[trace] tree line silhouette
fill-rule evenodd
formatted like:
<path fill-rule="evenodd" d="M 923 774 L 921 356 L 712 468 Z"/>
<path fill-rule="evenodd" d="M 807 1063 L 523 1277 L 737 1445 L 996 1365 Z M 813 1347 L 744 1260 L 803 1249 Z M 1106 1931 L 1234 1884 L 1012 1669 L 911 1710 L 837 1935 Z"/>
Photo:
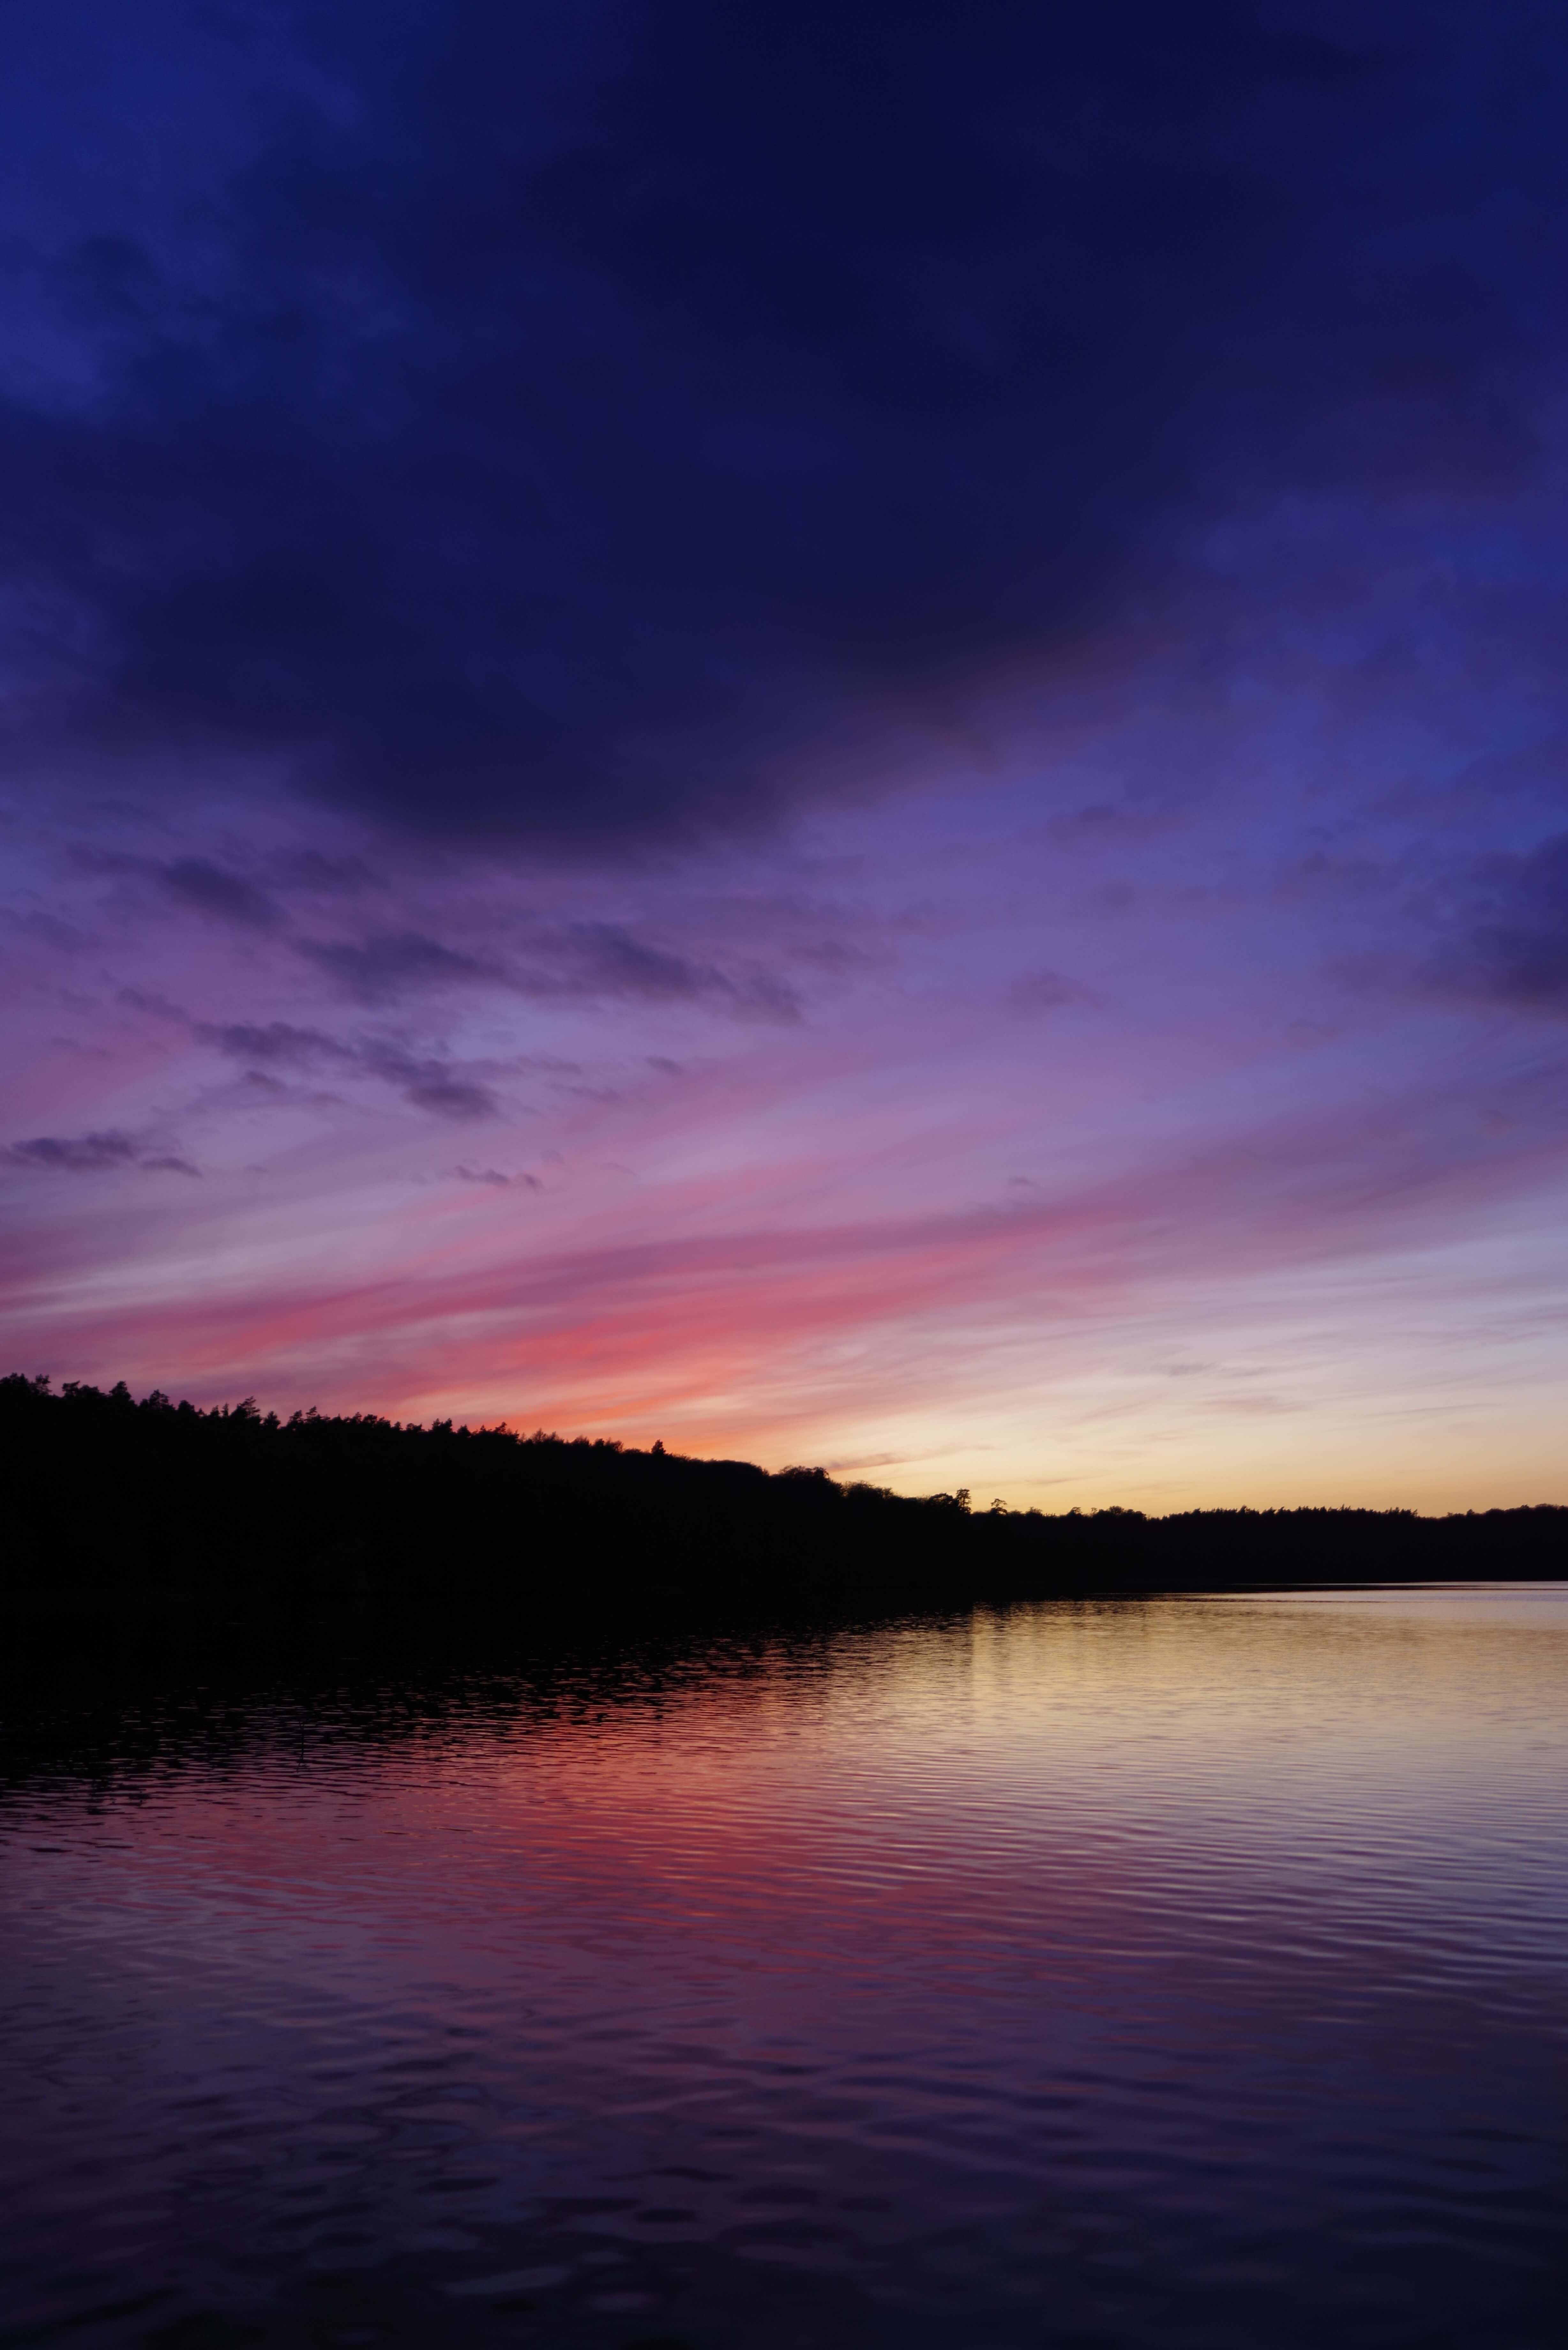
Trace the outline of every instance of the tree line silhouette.
<path fill-rule="evenodd" d="M 1120 1508 L 1062 1514 L 971 1508 L 967 1492 L 912 1498 L 805 1467 L 779 1471 L 551 1433 L 400 1424 L 375 1415 L 263 1414 L 253 1400 L 204 1411 L 155 1391 L 137 1402 L 123 1382 L 109 1389 L 16 1375 L 0 1379 L 0 1439 L 11 1539 L 5 1615 L 120 1635 L 229 1625 L 390 1628 L 434 1638 L 480 1620 L 622 1625 L 887 1612 L 1116 1589 L 1219 1589 L 1293 1583 L 1558 1577 L 1568 1572 L 1568 1508 L 1542 1506 L 1425 1518 L 1403 1509 L 1208 1509 L 1157 1517 Z"/>

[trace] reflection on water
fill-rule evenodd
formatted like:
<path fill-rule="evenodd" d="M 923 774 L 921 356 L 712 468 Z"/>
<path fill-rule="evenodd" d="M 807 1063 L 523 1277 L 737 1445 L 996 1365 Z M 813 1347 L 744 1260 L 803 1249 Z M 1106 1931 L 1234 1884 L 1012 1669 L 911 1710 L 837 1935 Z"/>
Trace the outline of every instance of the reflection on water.
<path fill-rule="evenodd" d="M 0 2312 L 15 2344 L 297 2345 L 1457 2345 L 1522 2350 L 1560 2340 L 1568 2199 L 1563 2090 L 1568 1954 L 1568 1587 L 1084 1604 L 597 1663 L 452 1687 L 127 1716 L 117 1760 L 67 1735 L 26 1747 L 5 1787 L 0 1887 Z"/>

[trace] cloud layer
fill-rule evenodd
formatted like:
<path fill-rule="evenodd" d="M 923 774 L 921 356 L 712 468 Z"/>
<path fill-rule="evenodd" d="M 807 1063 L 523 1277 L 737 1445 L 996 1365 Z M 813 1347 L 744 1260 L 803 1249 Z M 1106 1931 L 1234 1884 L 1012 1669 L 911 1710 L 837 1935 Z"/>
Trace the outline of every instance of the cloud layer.
<path fill-rule="evenodd" d="M 997 682 L 1111 650 L 1132 613 L 1181 609 L 1203 548 L 1283 504 L 1335 500 L 1365 514 L 1495 507 L 1539 473 L 1541 373 L 1554 353 L 1551 241 L 1519 230 L 1561 203 L 1563 29 L 1541 9 L 1110 0 L 1097 8 L 676 5 L 505 10 L 474 0 L 371 11 L 345 0 L 264 20 L 164 6 L 142 13 L 135 58 L 109 0 L 62 0 L 47 28 L 23 13 L 0 81 L 17 111 L 7 391 L 0 410 L 0 572 L 7 589 L 10 762 L 35 774 L 262 777 L 441 839 L 499 838 L 600 853 L 752 828 L 798 801 L 921 768 L 929 729 L 974 729 Z M 165 889 L 217 917 L 265 925 L 267 901 L 185 855 L 167 865 Z M 108 102 L 109 75 L 151 92 L 151 124 Z M 42 188 L 20 182 L 44 144 Z"/>
<path fill-rule="evenodd" d="M 877 1461 L 897 1482 L 1078 1500 L 1560 1499 L 1568 1339 L 1559 1200 L 1568 1158 L 1568 605 L 1564 605 L 1568 26 L 1532 0 L 1107 0 L 1104 6 L 699 5 L 56 0 L 0 20 L 0 1303 L 23 1367 L 223 1396 L 580 1426 L 783 1460 Z"/>

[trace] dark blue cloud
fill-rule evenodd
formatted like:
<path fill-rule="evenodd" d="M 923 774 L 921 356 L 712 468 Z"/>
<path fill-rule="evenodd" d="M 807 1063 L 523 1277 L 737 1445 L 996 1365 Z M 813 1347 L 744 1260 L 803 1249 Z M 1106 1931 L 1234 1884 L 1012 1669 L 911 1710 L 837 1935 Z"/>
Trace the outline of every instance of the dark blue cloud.
<path fill-rule="evenodd" d="M 67 1171 L 99 1171 L 103 1169 L 135 1164 L 139 1155 L 130 1137 L 109 1129 L 75 1138 L 38 1137 L 9 1146 L 5 1155 L 12 1163 Z"/>
<path fill-rule="evenodd" d="M 301 940 L 298 949 L 348 993 L 372 1003 L 424 989 L 452 986 L 505 984 L 505 972 L 493 960 L 471 955 L 416 931 L 375 933 L 358 941 Z"/>
<path fill-rule="evenodd" d="M 462 1120 L 495 1116 L 500 1107 L 493 1089 L 472 1070 L 431 1055 L 416 1053 L 396 1040 L 372 1037 L 350 1045 L 320 1031 L 275 1020 L 269 1023 L 192 1024 L 195 1037 L 228 1056 L 255 1067 L 353 1068 L 395 1087 L 411 1105 L 441 1116 Z"/>
<path fill-rule="evenodd" d="M 319 1030 L 304 1028 L 275 1019 L 267 1023 L 192 1024 L 194 1035 L 228 1055 L 254 1065 L 306 1066 L 327 1061 L 352 1061 L 356 1056 L 352 1048 Z"/>
<path fill-rule="evenodd" d="M 1561 1018 L 1568 1013 L 1568 832 L 1540 843 L 1530 854 L 1485 858 L 1456 887 L 1445 941 L 1425 968 L 1425 975 L 1439 991 Z"/>
<path fill-rule="evenodd" d="M 1414 502 L 1509 497 L 1532 475 L 1529 384 L 1555 327 L 1548 294 L 1562 204 L 1563 19 L 1534 5 L 1104 0 L 1097 5 L 625 5 L 523 9 L 482 0 L 228 11 L 66 0 L 16 16 L 0 75 L 14 120 L 6 393 L 0 410 L 0 558 L 13 619 L 8 755 L 50 772 L 275 772 L 294 788 L 427 834 L 606 851 L 764 823 L 850 749 L 874 773 L 883 730 L 947 719 L 1001 674 L 1066 651 L 1173 591 L 1188 533 L 1286 494 Z"/>
<path fill-rule="evenodd" d="M 153 868 L 154 877 L 165 893 L 179 904 L 242 928 L 271 931 L 282 923 L 281 911 L 265 891 L 244 877 L 226 870 L 201 857 L 182 857 Z"/>
<path fill-rule="evenodd" d="M 793 1023 L 800 1016 L 800 1000 L 788 981 L 755 964 L 735 975 L 639 938 L 620 924 L 582 921 L 531 937 L 525 962 L 452 948 L 421 931 L 373 932 L 357 941 L 300 939 L 297 950 L 345 993 L 367 1003 L 389 1003 L 426 993 L 469 988 L 493 988 L 538 1001 L 698 1002 L 735 1017 Z"/>
<path fill-rule="evenodd" d="M 0 1153 L 5 1161 L 15 1166 L 57 1173 L 95 1173 L 131 1167 L 196 1176 L 200 1171 L 189 1159 L 111 1128 L 76 1137 L 37 1137 L 13 1144 Z"/>

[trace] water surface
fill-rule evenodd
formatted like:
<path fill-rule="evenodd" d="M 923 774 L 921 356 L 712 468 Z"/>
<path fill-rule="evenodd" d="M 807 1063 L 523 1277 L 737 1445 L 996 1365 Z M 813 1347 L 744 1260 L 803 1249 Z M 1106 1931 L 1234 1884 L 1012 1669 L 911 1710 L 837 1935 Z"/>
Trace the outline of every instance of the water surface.
<path fill-rule="evenodd" d="M 1002 2350 L 1030 2345 L 1530 2350 L 1561 2341 L 1568 2211 L 1568 1586 L 1046 1605 L 940 1622 L 590 1659 L 461 1682 L 129 1709 L 107 1744 L 64 1726 L 16 1746 L 0 1814 L 0 2309 L 6 2342 L 202 2350 L 308 2344 Z"/>

